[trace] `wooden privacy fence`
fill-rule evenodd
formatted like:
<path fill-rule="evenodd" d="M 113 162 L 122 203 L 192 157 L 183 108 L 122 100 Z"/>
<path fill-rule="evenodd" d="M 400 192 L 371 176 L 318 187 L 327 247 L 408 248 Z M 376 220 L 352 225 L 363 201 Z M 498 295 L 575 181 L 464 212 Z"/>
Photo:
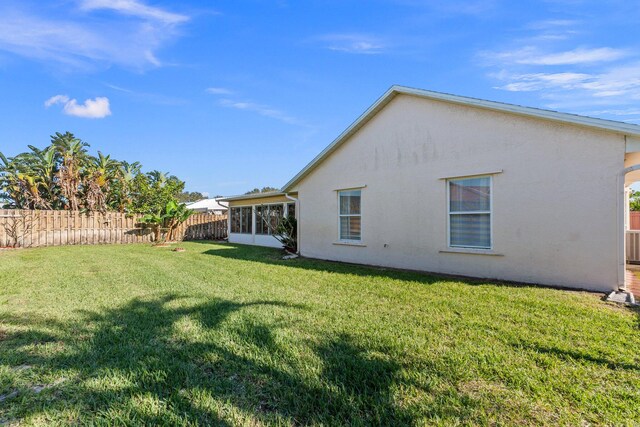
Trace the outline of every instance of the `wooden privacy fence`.
<path fill-rule="evenodd" d="M 143 243 L 153 241 L 153 229 L 140 223 L 141 214 L 131 215 L 115 212 L 100 213 L 96 212 L 84 213 L 72 211 L 16 210 L 0 209 L 0 247 L 30 247 L 93 244 L 112 244 Z M 199 213 L 191 216 L 173 232 L 174 240 L 221 239 L 227 238 L 227 216 Z"/>

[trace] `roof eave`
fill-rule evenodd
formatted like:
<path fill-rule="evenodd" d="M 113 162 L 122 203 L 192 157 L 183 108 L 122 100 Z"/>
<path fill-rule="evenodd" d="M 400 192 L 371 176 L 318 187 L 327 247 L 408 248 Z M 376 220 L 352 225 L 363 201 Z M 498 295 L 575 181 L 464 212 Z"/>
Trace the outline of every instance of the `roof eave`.
<path fill-rule="evenodd" d="M 362 114 L 344 131 L 338 137 L 313 159 L 297 174 L 281 188 L 281 192 L 288 192 L 314 168 L 318 164 L 327 157 L 341 145 L 341 143 L 351 136 L 365 124 L 379 111 L 390 102 L 393 97 L 399 93 L 396 86 L 392 86 Z"/>
<path fill-rule="evenodd" d="M 424 98 L 454 103 L 463 105 L 474 106 L 495 111 L 511 113 L 529 117 L 535 117 L 565 123 L 589 127 L 618 133 L 622 135 L 627 135 L 640 136 L 640 126 L 629 123 L 597 118 L 592 117 L 537 108 L 480 99 L 430 91 L 396 85 L 391 88 L 402 94 L 418 96 Z"/>
<path fill-rule="evenodd" d="M 246 200 L 271 197 L 284 196 L 284 192 L 271 192 L 267 193 L 254 193 L 245 195 L 241 195 L 231 196 L 218 199 L 223 202 L 237 201 L 242 200 Z"/>

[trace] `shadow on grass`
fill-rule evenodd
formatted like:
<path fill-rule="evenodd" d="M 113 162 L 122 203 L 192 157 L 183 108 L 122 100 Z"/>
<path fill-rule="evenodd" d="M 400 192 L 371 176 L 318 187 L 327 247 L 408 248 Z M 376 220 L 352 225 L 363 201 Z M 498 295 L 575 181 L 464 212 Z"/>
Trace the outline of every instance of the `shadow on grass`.
<path fill-rule="evenodd" d="M 273 248 L 227 243 L 219 243 L 219 247 L 202 251 L 203 254 L 224 258 L 302 269 L 331 273 L 347 274 L 370 277 L 382 277 L 400 280 L 415 281 L 427 284 L 448 280 L 446 275 L 437 275 L 414 271 L 372 266 L 306 258 L 299 258 L 287 260 L 281 259 L 285 252 Z M 480 283 L 480 280 L 458 278 L 456 280 Z M 216 242 L 198 241 L 192 243 L 211 244 Z"/>
<path fill-rule="evenodd" d="M 164 425 L 169 424 L 234 425 L 228 413 L 230 409 L 263 422 L 291 424 L 323 424 L 380 425 L 408 424 L 416 421 L 393 404 L 391 389 L 402 366 L 376 354 L 384 354 L 371 348 L 364 348 L 347 335 L 328 336 L 317 342 L 305 343 L 308 353 L 320 362 L 320 371 L 296 368 L 300 361 L 286 344 L 276 338 L 278 326 L 256 318 L 255 312 L 297 310 L 302 308 L 276 301 L 235 302 L 222 299 L 185 307 L 186 299 L 174 294 L 150 300 L 135 299 L 120 307 L 99 312 L 82 312 L 80 321 L 66 324 L 43 318 L 0 316 L 1 323 L 21 332 L 4 335 L 0 352 L 10 366 L 27 365 L 32 373 L 51 379 L 67 379 L 38 393 L 15 374 L 7 384 L 7 376 L 0 384 L 0 393 L 5 396 L 17 391 L 17 395 L 0 402 L 0 413 L 11 421 L 31 416 L 52 416 L 70 408 L 80 417 L 63 422 Z"/>
<path fill-rule="evenodd" d="M 477 286 L 482 285 L 501 286 L 519 288 L 527 287 L 556 289 L 574 291 L 582 291 L 579 289 L 517 282 L 495 279 L 486 279 L 438 273 L 433 273 L 382 267 L 308 258 L 303 257 L 289 260 L 282 260 L 283 251 L 272 248 L 229 243 L 218 243 L 217 248 L 205 250 L 201 253 L 223 258 L 262 263 L 323 272 L 355 275 L 359 276 L 388 278 L 396 280 L 418 282 L 424 284 L 432 284 L 445 281 L 453 281 Z M 205 241 L 194 241 L 193 243 L 207 244 L 211 245 L 217 242 Z"/>
<path fill-rule="evenodd" d="M 580 289 L 559 287 L 494 280 L 439 274 L 432 274 L 421 272 L 394 269 L 304 258 L 300 258 L 289 260 L 282 260 L 283 252 L 272 248 L 227 243 L 223 243 L 216 248 L 203 251 L 204 254 L 230 259 L 241 260 L 324 272 L 373 277 L 382 277 L 396 280 L 417 282 L 430 285 L 442 281 L 454 280 L 469 285 L 483 285 L 502 286 L 518 288 L 527 287 L 556 289 L 571 291 L 581 291 Z M 565 359 L 569 358 L 601 364 L 611 369 L 622 368 L 626 369 L 639 370 L 637 365 L 624 364 L 575 352 L 569 352 L 551 348 L 535 348 L 539 351 L 555 355 Z M 640 307 L 625 306 L 625 309 L 631 310 L 636 316 L 637 329 L 640 329 Z M 210 244 L 214 242 L 197 241 L 193 243 Z"/>
<path fill-rule="evenodd" d="M 528 350 L 537 353 L 551 355 L 563 360 L 576 361 L 581 364 L 590 363 L 596 364 L 603 368 L 615 370 L 640 371 L 640 365 L 612 360 L 605 356 L 589 354 L 575 349 L 562 349 L 557 347 L 530 343 L 525 344 L 521 343 L 511 345 L 518 350 Z"/>

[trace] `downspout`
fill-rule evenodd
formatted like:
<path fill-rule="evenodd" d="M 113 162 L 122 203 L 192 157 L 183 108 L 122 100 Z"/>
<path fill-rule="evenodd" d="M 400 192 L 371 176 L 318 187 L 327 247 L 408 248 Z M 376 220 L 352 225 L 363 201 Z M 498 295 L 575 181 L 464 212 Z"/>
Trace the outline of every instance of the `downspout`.
<path fill-rule="evenodd" d="M 626 255 L 625 238 L 626 234 L 625 225 L 625 191 L 624 184 L 626 174 L 640 169 L 640 163 L 623 169 L 618 175 L 617 182 L 618 189 L 617 200 L 617 213 L 618 217 L 617 226 L 618 230 L 617 234 L 618 244 L 618 287 L 622 290 L 626 290 L 625 276 L 626 260 Z"/>
<path fill-rule="evenodd" d="M 298 221 L 298 218 L 300 214 L 299 201 L 299 199 L 291 196 L 287 193 L 284 193 L 285 198 L 289 199 L 295 203 L 296 221 L 297 227 L 296 234 L 296 243 L 297 245 L 296 252 L 299 256 L 300 252 L 300 221 Z"/>

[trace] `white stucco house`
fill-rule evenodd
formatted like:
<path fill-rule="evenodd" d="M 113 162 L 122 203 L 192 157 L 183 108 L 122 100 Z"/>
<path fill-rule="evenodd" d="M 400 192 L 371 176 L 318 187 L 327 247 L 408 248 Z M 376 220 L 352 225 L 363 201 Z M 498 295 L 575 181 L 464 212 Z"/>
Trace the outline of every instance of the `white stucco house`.
<path fill-rule="evenodd" d="M 298 245 L 301 256 L 346 262 L 593 290 L 607 292 L 625 286 L 625 229 L 628 216 L 626 198 L 628 186 L 640 176 L 640 126 L 630 124 L 403 87 L 394 85 L 345 131 L 284 186 L 280 192 L 226 198 L 230 205 L 229 242 L 279 246 L 256 214 L 256 210 L 270 210 L 276 215 L 296 215 L 298 222 Z"/>

